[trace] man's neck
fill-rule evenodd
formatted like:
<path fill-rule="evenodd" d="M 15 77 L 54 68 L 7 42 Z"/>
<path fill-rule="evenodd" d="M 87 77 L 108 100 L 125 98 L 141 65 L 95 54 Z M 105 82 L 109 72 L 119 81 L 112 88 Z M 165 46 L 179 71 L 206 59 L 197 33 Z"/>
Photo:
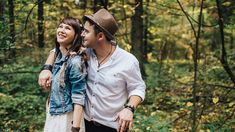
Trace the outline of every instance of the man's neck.
<path fill-rule="evenodd" d="M 104 44 L 99 44 L 97 48 L 93 49 L 95 50 L 95 53 L 98 59 L 100 59 L 101 57 L 101 59 L 105 57 L 105 55 L 106 57 L 108 53 L 109 55 L 110 51 L 112 53 L 115 48 L 112 48 L 112 45 L 109 43 L 102 43 Z"/>

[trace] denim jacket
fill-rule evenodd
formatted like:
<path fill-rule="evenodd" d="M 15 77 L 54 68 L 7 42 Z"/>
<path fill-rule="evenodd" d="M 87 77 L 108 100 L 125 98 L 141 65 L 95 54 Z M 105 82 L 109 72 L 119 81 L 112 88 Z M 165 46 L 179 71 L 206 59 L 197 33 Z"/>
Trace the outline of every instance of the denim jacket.
<path fill-rule="evenodd" d="M 67 65 L 64 72 L 64 84 L 66 85 L 60 85 L 60 76 L 61 68 L 65 60 L 65 56 L 59 55 L 56 59 L 52 72 L 52 85 L 50 101 L 50 109 L 49 111 L 51 115 L 60 115 L 68 112 L 73 111 L 73 104 L 78 104 L 84 106 L 85 97 L 86 83 L 86 77 L 87 73 L 86 70 L 81 71 L 81 65 L 85 63 L 83 62 L 82 61 L 81 56 L 77 55 L 69 58 L 67 61 Z"/>

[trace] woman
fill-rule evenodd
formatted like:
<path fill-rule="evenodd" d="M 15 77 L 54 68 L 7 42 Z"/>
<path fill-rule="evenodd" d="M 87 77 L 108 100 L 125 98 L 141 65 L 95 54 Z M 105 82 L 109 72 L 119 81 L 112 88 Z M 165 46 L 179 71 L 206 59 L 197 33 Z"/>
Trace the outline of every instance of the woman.
<path fill-rule="evenodd" d="M 57 28 L 56 34 L 55 49 L 56 56 L 55 57 L 55 62 L 52 71 L 53 76 L 52 77 L 52 83 L 50 96 L 49 103 L 49 111 L 48 109 L 44 130 L 44 132 L 79 132 L 82 115 L 83 111 L 83 107 L 85 98 L 86 80 L 86 57 L 85 53 L 80 52 L 76 53 L 77 51 L 81 51 L 82 47 L 82 37 L 81 39 L 82 26 L 81 22 L 74 18 L 70 17 L 67 17 L 62 20 Z"/>

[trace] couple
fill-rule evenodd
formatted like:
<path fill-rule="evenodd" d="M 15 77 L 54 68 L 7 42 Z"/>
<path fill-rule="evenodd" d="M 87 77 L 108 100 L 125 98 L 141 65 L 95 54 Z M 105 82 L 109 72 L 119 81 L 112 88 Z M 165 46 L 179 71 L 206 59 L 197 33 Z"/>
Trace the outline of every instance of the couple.
<path fill-rule="evenodd" d="M 112 15 L 106 9 L 101 9 L 92 15 L 85 15 L 83 18 L 85 22 L 83 32 L 82 30 L 81 35 L 76 37 L 82 37 L 83 43 L 79 46 L 60 46 L 66 48 L 56 48 L 57 50 L 51 52 L 39 76 L 39 85 L 47 89 L 50 87 L 51 81 L 51 76 L 53 76 L 50 103 L 50 114 L 46 114 L 51 118 L 55 115 L 68 115 L 62 120 L 67 120 L 69 111 L 73 111 L 72 118 L 72 132 L 79 131 L 81 113 L 83 110 L 83 103 L 84 105 L 84 114 L 85 128 L 86 132 L 123 132 L 127 131 L 133 120 L 133 115 L 137 105 L 143 101 L 145 96 L 145 84 L 141 77 L 138 60 L 131 54 L 118 47 L 114 39 L 114 34 L 117 32 L 118 28 L 116 21 Z M 55 96 L 59 96 L 54 93 L 60 93 L 61 90 L 53 90 L 54 85 L 60 87 L 64 86 L 62 91 L 65 91 L 65 95 L 61 95 L 63 99 L 53 97 L 53 92 Z M 60 39 L 69 39 L 69 34 L 60 33 L 58 30 L 60 25 L 57 30 L 57 41 Z M 86 61 L 85 53 L 78 52 L 82 45 L 88 48 L 85 51 L 89 59 Z M 79 57 L 73 55 L 70 51 L 74 51 L 80 53 Z M 71 101 L 66 102 L 63 100 L 70 94 Z M 51 108 L 55 108 L 55 104 L 59 104 L 59 108 L 51 110 Z M 61 23 L 67 26 L 72 24 L 69 23 Z M 71 110 L 70 104 L 73 104 L 73 110 Z M 84 66 L 87 61 L 88 67 Z M 51 74 L 52 65 L 53 64 L 53 71 Z M 61 49 L 61 53 L 56 52 Z M 59 82 L 53 79 L 56 78 Z M 62 51 L 64 49 L 64 56 Z"/>

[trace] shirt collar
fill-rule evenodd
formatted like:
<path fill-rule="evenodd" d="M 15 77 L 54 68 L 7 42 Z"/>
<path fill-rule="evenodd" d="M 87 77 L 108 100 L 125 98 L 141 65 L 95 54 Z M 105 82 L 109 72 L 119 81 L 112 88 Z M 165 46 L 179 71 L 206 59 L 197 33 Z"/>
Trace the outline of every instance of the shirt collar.
<path fill-rule="evenodd" d="M 120 49 L 118 45 L 117 44 L 113 53 L 110 58 L 113 60 L 114 59 L 115 59 Z M 89 48 L 88 51 L 92 57 L 96 57 L 96 55 L 93 49 L 91 48 Z"/>

